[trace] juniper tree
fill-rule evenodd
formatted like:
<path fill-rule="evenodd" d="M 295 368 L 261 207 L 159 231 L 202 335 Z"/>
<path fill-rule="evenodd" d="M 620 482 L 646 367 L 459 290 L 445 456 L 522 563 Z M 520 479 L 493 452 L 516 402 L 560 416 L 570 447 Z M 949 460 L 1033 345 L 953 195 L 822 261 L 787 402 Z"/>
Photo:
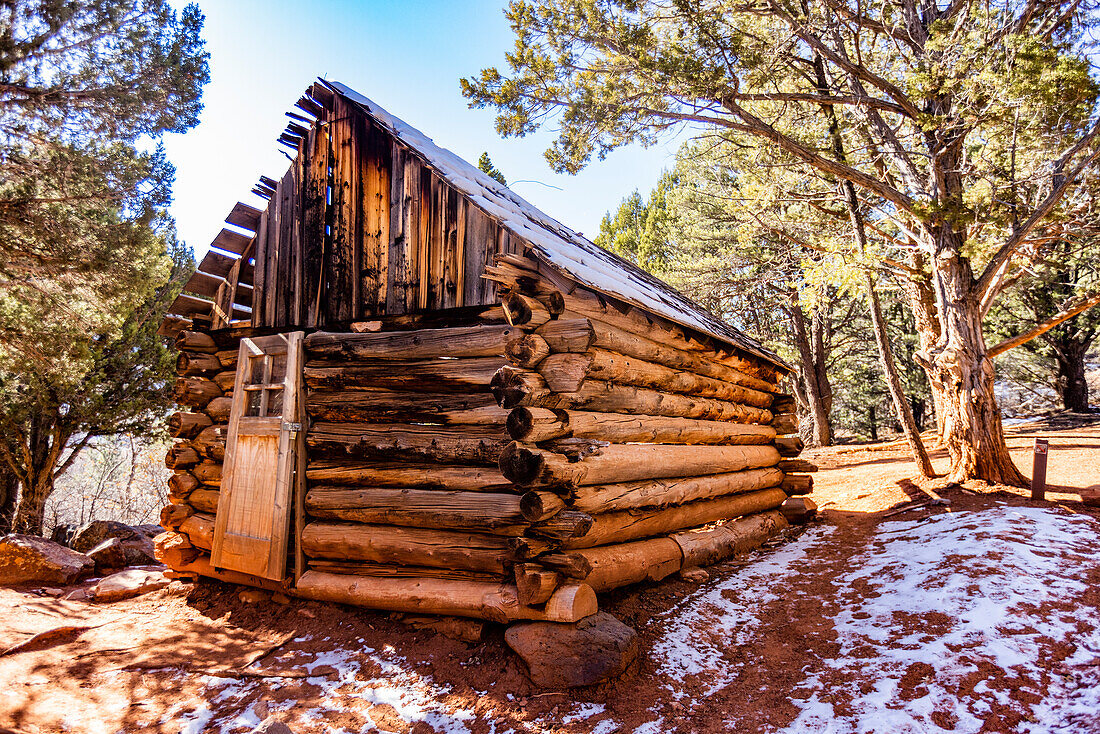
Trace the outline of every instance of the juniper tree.
<path fill-rule="evenodd" d="M 665 130 L 686 124 L 710 126 L 738 134 L 744 142 L 783 155 L 834 180 L 852 184 L 869 221 L 893 231 L 891 258 L 905 273 L 909 304 L 922 341 L 917 357 L 932 386 L 955 481 L 975 478 L 1021 485 L 1024 479 L 1008 455 L 993 387 L 994 371 L 983 340 L 983 319 L 1026 259 L 1037 227 L 1059 215 L 1059 203 L 1099 152 L 1096 87 L 1085 44 L 1095 23 L 1095 7 L 1075 0 L 1017 0 L 999 5 L 893 0 L 870 5 L 842 0 L 763 0 L 754 4 L 716 0 L 512 0 L 506 13 L 517 38 L 507 74 L 489 68 L 462 83 L 474 106 L 496 106 L 499 133 L 524 136 L 554 118 L 561 129 L 546 157 L 557 170 L 577 171 L 595 155 L 632 142 L 652 143 Z M 832 123 L 844 144 L 840 156 L 833 143 Z"/>
<path fill-rule="evenodd" d="M 186 265 L 172 260 L 174 235 L 165 214 L 174 173 L 158 142 L 165 133 L 184 131 L 197 124 L 202 90 L 209 76 L 201 32 L 204 17 L 193 3 L 177 12 L 167 0 L 15 0 L 0 6 L 0 434 L 0 464 L 19 484 L 18 528 L 36 533 L 40 528 L 42 507 L 56 475 L 94 435 L 149 428 L 151 414 L 168 406 L 162 370 L 166 352 L 149 329 L 173 288 L 169 273 Z"/>

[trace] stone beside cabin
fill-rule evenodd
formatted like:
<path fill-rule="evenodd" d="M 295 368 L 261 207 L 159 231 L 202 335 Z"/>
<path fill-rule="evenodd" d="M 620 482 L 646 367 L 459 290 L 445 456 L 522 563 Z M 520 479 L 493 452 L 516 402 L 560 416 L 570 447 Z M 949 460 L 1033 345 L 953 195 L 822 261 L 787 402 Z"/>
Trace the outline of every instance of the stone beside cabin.
<path fill-rule="evenodd" d="M 292 164 L 280 181 L 262 178 L 253 191 L 268 202 L 264 210 L 237 203 L 161 328 L 179 346 L 178 412 L 169 423 L 177 440 L 165 459 L 174 470 L 157 555 L 176 571 L 375 609 L 471 617 L 500 622 L 525 619 L 573 622 L 597 611 L 596 593 L 716 561 L 757 545 L 786 525 L 780 503 L 812 487 L 792 423 L 793 402 L 777 386 L 790 367 L 760 344 L 720 321 L 648 273 L 594 245 L 341 83 L 318 82 L 302 97 L 280 142 L 295 152 Z"/>

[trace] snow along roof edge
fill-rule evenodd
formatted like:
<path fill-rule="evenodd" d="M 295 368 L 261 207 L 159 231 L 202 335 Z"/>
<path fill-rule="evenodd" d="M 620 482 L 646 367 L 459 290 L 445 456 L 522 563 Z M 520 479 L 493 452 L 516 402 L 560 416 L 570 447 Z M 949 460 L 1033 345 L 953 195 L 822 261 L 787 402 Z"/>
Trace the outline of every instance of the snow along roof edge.
<path fill-rule="evenodd" d="M 759 357 L 788 372 L 793 370 L 785 361 L 757 341 L 722 321 L 666 283 L 628 261 L 609 252 L 554 219 L 456 154 L 435 144 L 429 137 L 388 112 L 372 100 L 339 82 L 319 80 L 325 85 L 357 105 L 399 140 L 419 153 L 445 180 L 509 230 L 528 241 L 540 257 L 572 280 L 681 325 L 703 333 L 731 346 Z"/>

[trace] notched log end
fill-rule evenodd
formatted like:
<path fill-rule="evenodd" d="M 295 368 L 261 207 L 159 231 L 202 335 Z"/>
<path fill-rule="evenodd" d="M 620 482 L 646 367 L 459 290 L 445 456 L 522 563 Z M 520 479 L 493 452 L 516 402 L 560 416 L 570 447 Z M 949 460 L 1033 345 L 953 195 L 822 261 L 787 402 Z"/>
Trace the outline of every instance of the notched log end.
<path fill-rule="evenodd" d="M 507 445 L 500 455 L 499 467 L 504 477 L 518 485 L 526 485 L 535 483 L 543 472 L 545 460 L 540 454 L 532 451 L 518 442 L 513 441 Z"/>
<path fill-rule="evenodd" d="M 498 405 L 506 409 L 517 407 L 531 392 L 530 386 L 524 378 L 523 371 L 505 365 L 495 373 L 490 383 L 490 390 Z"/>

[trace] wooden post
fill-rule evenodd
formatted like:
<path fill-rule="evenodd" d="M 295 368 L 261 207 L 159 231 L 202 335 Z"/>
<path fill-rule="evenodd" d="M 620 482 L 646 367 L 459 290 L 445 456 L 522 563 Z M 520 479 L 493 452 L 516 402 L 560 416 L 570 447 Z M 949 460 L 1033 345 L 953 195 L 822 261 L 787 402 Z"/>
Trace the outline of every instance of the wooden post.
<path fill-rule="evenodd" d="M 1045 495 L 1048 453 L 1048 439 L 1035 438 L 1032 480 L 1031 483 L 1031 498 L 1034 500 L 1045 500 Z"/>

